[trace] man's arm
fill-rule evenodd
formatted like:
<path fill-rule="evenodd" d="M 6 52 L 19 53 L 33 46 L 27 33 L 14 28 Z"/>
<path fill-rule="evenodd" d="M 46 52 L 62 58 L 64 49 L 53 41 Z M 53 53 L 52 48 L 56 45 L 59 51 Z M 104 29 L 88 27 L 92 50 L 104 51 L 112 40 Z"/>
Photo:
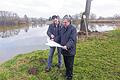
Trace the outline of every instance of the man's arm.
<path fill-rule="evenodd" d="M 54 38 L 54 36 L 51 32 L 51 25 L 49 25 L 49 27 L 47 31 L 47 35 L 51 38 L 50 39 Z"/>

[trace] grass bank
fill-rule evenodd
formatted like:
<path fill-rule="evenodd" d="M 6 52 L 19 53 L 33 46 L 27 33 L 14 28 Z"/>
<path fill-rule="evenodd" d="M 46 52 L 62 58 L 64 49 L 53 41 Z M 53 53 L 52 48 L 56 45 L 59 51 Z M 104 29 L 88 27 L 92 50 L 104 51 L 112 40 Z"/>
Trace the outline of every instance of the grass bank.
<path fill-rule="evenodd" d="M 92 37 L 88 38 L 88 39 L 83 41 L 79 41 L 77 44 L 77 51 L 75 59 L 74 70 L 74 75 L 73 80 L 120 80 L 120 30 L 114 30 L 116 31 L 112 31 L 104 33 L 102 36 Z M 64 72 L 65 70 L 64 65 L 60 70 L 55 66 L 57 63 L 57 54 L 55 53 L 53 61 L 53 66 L 51 71 L 46 73 L 44 70 L 45 68 L 48 55 L 48 50 L 39 50 L 41 51 L 36 51 L 26 54 L 21 54 L 6 62 L 0 65 L 0 80 L 64 80 Z"/>

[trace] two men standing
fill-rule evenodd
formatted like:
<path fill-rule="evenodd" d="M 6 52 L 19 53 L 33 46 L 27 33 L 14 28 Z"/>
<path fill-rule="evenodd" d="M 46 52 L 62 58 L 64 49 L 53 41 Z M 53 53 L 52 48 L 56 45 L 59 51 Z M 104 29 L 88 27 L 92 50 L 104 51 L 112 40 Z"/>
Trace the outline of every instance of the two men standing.
<path fill-rule="evenodd" d="M 73 69 L 74 59 L 76 52 L 76 38 L 77 34 L 76 29 L 72 24 L 71 26 L 71 18 L 68 16 L 64 18 L 63 21 L 63 25 L 61 26 L 60 27 L 58 31 L 53 34 L 54 35 L 52 38 L 52 35 L 47 35 L 51 38 L 50 39 L 54 38 L 55 42 L 62 44 L 61 45 L 64 47 L 60 49 L 60 52 L 58 51 L 60 53 L 63 55 L 64 62 L 66 70 L 66 71 L 65 75 L 67 80 L 72 80 L 73 73 Z M 60 60 L 60 66 L 62 62 L 61 63 L 61 58 L 58 53 L 58 63 Z M 58 42 L 56 41 L 56 37 L 57 37 L 58 40 L 59 38 Z M 52 33 L 53 32 L 55 31 L 51 29 Z M 49 57 L 48 59 L 48 65 L 49 63 Z M 55 36 L 57 35 L 54 34 L 58 34 L 60 35 Z M 50 47 L 50 51 L 51 53 L 51 49 Z M 48 31 L 49 33 L 49 28 Z M 50 29 L 50 26 L 49 27 Z"/>

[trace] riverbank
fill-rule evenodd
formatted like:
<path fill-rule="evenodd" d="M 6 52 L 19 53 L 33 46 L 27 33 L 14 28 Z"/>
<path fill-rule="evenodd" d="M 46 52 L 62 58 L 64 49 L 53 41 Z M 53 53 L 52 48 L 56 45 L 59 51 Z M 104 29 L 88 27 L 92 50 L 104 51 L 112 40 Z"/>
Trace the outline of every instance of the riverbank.
<path fill-rule="evenodd" d="M 101 35 L 103 36 L 97 36 L 91 37 L 87 39 L 80 41 L 78 41 L 77 46 L 77 50 L 75 59 L 74 70 L 74 75 L 73 80 L 119 80 L 120 78 L 120 30 L 115 30 L 113 31 L 107 32 L 103 34 Z M 36 51 L 26 54 L 21 54 L 6 62 L 0 65 L 0 80 L 64 80 L 64 74 L 65 70 L 64 65 L 59 71 L 58 69 L 55 65 L 57 64 L 57 54 L 55 53 L 53 61 L 53 66 L 51 71 L 47 73 L 44 70 L 47 61 L 48 53 L 49 50 L 38 50 L 40 51 Z"/>

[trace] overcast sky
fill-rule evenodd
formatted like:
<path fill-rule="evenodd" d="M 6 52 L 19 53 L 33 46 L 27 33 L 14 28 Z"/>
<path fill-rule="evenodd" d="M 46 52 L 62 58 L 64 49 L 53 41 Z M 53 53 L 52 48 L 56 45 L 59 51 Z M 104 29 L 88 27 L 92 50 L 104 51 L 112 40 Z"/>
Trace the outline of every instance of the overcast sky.
<path fill-rule="evenodd" d="M 61 16 L 62 18 L 65 14 L 69 14 L 71 15 L 79 13 L 84 11 L 85 9 L 86 0 L 0 0 L 1 4 L 0 5 L 0 11 L 11 11 L 16 13 L 21 17 L 23 17 L 25 13 L 28 17 L 39 17 L 37 18 L 41 17 L 48 18 L 48 17 L 53 15 L 56 14 Z M 120 14 L 120 0 L 93 0 L 91 6 L 91 12 L 97 14 L 95 15 L 100 16 L 107 17 L 112 16 L 117 13 L 118 14 Z"/>

